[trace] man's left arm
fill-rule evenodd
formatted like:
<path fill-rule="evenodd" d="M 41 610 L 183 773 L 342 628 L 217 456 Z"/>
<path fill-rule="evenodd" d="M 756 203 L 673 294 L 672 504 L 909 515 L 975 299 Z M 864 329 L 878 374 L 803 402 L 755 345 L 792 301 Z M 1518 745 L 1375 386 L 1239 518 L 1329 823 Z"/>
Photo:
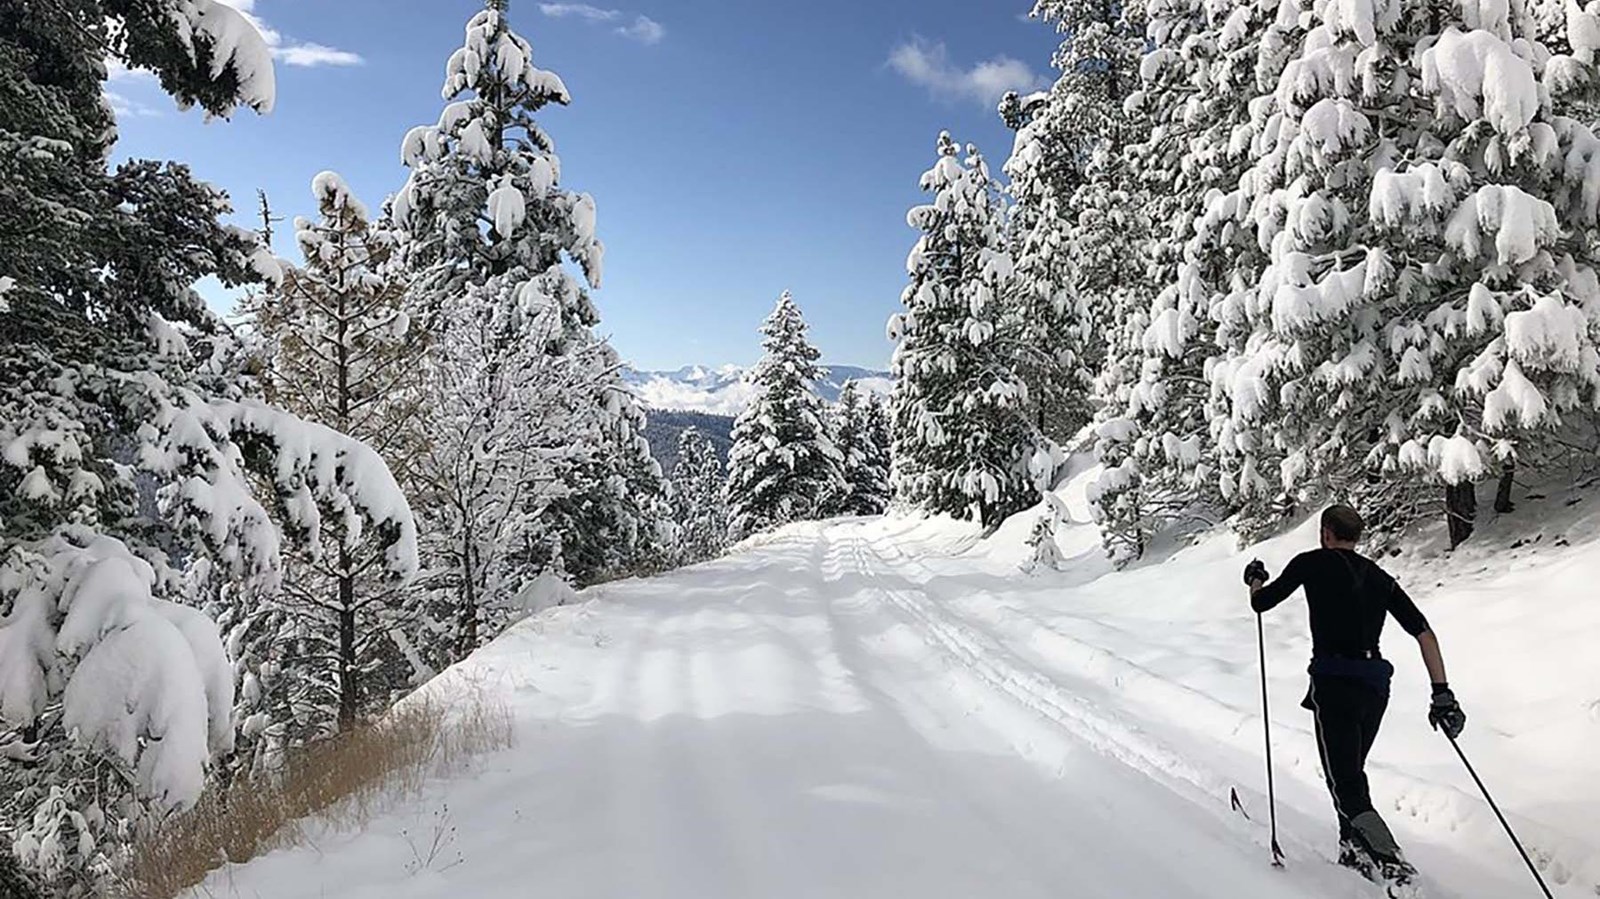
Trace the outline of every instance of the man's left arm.
<path fill-rule="evenodd" d="M 1392 589 L 1389 601 L 1389 611 L 1401 626 L 1418 641 L 1419 649 L 1432 684 L 1432 697 L 1428 719 L 1434 729 L 1441 729 L 1453 740 L 1464 730 L 1466 717 L 1448 684 L 1446 669 L 1439 641 L 1424 615 L 1397 582 Z"/>

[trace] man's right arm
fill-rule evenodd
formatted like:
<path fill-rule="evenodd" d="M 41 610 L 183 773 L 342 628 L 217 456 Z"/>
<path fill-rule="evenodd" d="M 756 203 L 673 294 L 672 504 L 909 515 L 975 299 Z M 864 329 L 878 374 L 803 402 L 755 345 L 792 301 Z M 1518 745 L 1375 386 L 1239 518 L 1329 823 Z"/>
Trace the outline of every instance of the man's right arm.
<path fill-rule="evenodd" d="M 1268 611 L 1284 601 L 1297 589 L 1302 586 L 1307 555 L 1303 553 L 1291 560 L 1278 579 L 1266 584 L 1252 587 L 1251 598 L 1252 609 L 1259 614 Z"/>

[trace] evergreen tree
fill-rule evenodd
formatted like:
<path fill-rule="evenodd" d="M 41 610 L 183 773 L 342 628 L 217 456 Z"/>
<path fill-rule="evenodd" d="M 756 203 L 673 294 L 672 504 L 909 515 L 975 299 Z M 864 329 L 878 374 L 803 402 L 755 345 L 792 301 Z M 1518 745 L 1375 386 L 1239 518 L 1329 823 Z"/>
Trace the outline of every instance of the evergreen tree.
<path fill-rule="evenodd" d="M 620 379 L 622 364 L 609 344 L 597 344 L 593 350 L 599 367 L 593 379 L 593 408 L 599 418 L 593 423 L 593 448 L 585 462 L 562 477 L 569 492 L 556 498 L 542 516 L 543 528 L 562 538 L 564 570 L 580 585 L 626 576 L 654 573 L 669 568 L 674 550 L 671 501 L 666 479 L 648 447 L 645 409 Z"/>
<path fill-rule="evenodd" d="M 1139 188 L 1124 154 L 1147 122 L 1141 119 L 1140 64 L 1145 44 L 1143 6 L 1087 0 L 1038 0 L 1033 16 L 1054 23 L 1062 39 L 1053 61 L 1061 74 L 1048 94 L 1003 100 L 1001 116 L 1019 132 L 1007 169 L 1015 202 L 1010 221 L 1011 247 L 1017 264 L 1007 305 L 1013 307 L 1022 331 L 1013 366 L 1027 385 L 1037 427 L 1055 442 L 1069 441 L 1090 421 L 1122 418 L 1138 375 L 1139 304 L 1148 302 L 1149 289 L 1136 275 L 1148 265 L 1149 199 Z M 1109 471 L 1124 474 L 1101 485 L 1107 500 L 1137 486 L 1138 480 L 1125 460 L 1132 448 L 1119 440 L 1129 429 L 1101 426 L 1097 444 Z M 1129 501 L 1105 502 L 1108 524 Z"/>
<path fill-rule="evenodd" d="M 1103 351 L 1082 295 L 1073 290 L 1072 261 L 1067 246 L 1071 225 L 1068 214 L 1074 189 L 1082 183 L 1083 172 L 1059 143 L 1053 143 L 1055 94 L 1041 94 L 1023 98 L 1009 93 L 1002 103 L 1001 118 L 1017 130 L 1012 154 L 1005 165 L 1012 205 L 1007 237 L 1017 267 L 1006 302 L 1014 308 L 1024 332 L 1017 341 L 1019 354 L 1012 364 L 1028 389 L 1034 420 L 1043 433 L 1059 443 L 1068 443 L 1091 418 L 1090 385 Z"/>
<path fill-rule="evenodd" d="M 1253 149 L 1264 138 L 1276 101 L 1273 91 L 1284 68 L 1304 36 L 1299 17 L 1278 17 L 1276 6 L 1247 0 L 1211 9 L 1205 37 L 1209 62 L 1197 71 L 1205 88 L 1186 104 L 1183 114 L 1193 133 L 1181 172 L 1187 193 L 1185 208 L 1197 211 L 1174 282 L 1167 289 L 1171 307 L 1198 323 L 1193 335 L 1173 343 L 1184 376 L 1197 370 L 1189 360 L 1197 347 L 1205 348 L 1198 368 L 1211 387 L 1207 408 L 1210 421 L 1206 459 L 1217 467 L 1216 489 L 1224 507 L 1234 512 L 1234 527 L 1248 539 L 1279 523 L 1296 507 L 1276 476 L 1282 453 L 1272 420 L 1244 420 L 1232 414 L 1232 386 L 1256 383 L 1250 374 L 1236 380 L 1233 373 L 1259 364 L 1253 353 L 1252 310 L 1259 308 L 1261 275 L 1270 259 L 1255 227 L 1260 206 L 1271 195 L 1249 174 Z"/>
<path fill-rule="evenodd" d="M 1039 484 L 1053 473 L 1053 454 L 1032 417 L 1026 388 L 1013 369 L 1022 328 L 1017 314 L 1003 303 L 1013 271 L 1003 232 L 1003 212 L 995 185 L 981 156 L 970 146 L 965 163 L 955 142 L 944 132 L 938 142 L 939 160 L 921 179 L 923 189 L 933 194 L 933 203 L 911 209 L 907 222 L 923 232 L 907 259 L 911 280 L 901 299 L 907 310 L 890 319 L 889 334 L 898 344 L 892 365 L 896 380 L 892 401 L 895 434 L 893 482 L 900 498 L 929 512 L 968 517 L 974 513 L 989 526 L 1035 502 Z"/>
<path fill-rule="evenodd" d="M 503 0 L 493 0 L 467 24 L 465 44 L 449 58 L 443 95 L 449 101 L 436 125 L 416 128 L 405 139 L 401 153 L 412 174 L 394 201 L 394 217 L 411 235 L 409 254 L 420 312 L 433 327 L 434 433 L 449 436 L 429 457 L 427 491 L 436 577 L 452 638 L 434 642 L 463 654 L 492 636 L 498 613 L 544 565 L 584 581 L 615 573 L 661 552 L 664 487 L 642 436 L 642 412 L 623 384 L 615 355 L 592 332 L 599 319 L 587 291 L 564 265 L 574 262 L 591 288 L 600 283 L 604 248 L 596 236 L 594 201 L 560 187 L 561 163 L 535 116 L 551 103 L 566 105 L 571 99 L 559 76 L 534 66 L 530 44 L 510 29 Z"/>
<path fill-rule="evenodd" d="M 41 899 L 41 895 L 31 879 L 20 867 L 15 856 L 8 852 L 0 852 L 0 894 L 12 899 Z"/>
<path fill-rule="evenodd" d="M 882 487 L 885 509 L 894 501 L 892 453 L 894 444 L 893 415 L 888 396 L 869 396 L 865 402 L 866 434 L 873 466 L 883 473 Z"/>
<path fill-rule="evenodd" d="M 823 372 L 817 364 L 820 354 L 806 339 L 807 326 L 789 292 L 783 293 L 761 329 L 765 354 L 748 376 L 758 392 L 735 422 L 727 488 L 730 539 L 735 541 L 792 522 L 816 518 L 828 513 L 827 504 L 843 486 L 843 461 L 825 426 L 823 402 L 814 389 Z"/>
<path fill-rule="evenodd" d="M 169 94 L 224 117 L 241 104 L 264 110 L 272 106 L 271 52 L 243 16 L 210 0 L 71 1 L 0 13 L 0 273 L 0 559 L 0 816 L 13 824 L 9 846 L 52 895 L 93 895 L 126 857 L 128 842 L 161 815 L 196 801 L 212 760 L 232 749 L 233 673 L 215 622 L 199 611 L 208 570 L 242 587 L 269 590 L 277 585 L 283 539 L 328 528 L 351 541 L 362 526 L 384 546 L 383 566 L 401 576 L 415 567 L 415 531 L 404 498 L 377 455 L 359 442 L 256 401 L 237 343 L 190 286 L 206 276 L 237 285 L 275 276 L 277 267 L 252 234 L 218 224 L 228 202 L 182 167 L 135 160 L 108 172 L 115 129 L 103 97 L 107 57 L 156 74 Z"/>
<path fill-rule="evenodd" d="M 875 516 L 885 512 L 892 497 L 892 489 L 889 483 L 889 452 L 880 404 L 870 395 L 863 396 L 857 389 L 854 380 L 845 383 L 833 412 L 834 441 L 843 461 L 844 488 L 833 505 L 833 514 L 859 516 Z"/>
<path fill-rule="evenodd" d="M 678 443 L 678 458 L 671 475 L 674 515 L 679 528 L 679 559 L 684 564 L 694 564 L 719 555 L 726 548 L 728 536 L 728 519 L 725 496 L 726 480 L 722 464 L 711 441 L 691 426 L 680 433 Z"/>
<path fill-rule="evenodd" d="M 399 235 L 383 221 L 374 223 L 339 175 L 325 171 L 311 185 L 321 215 L 317 221 L 296 220 L 296 239 L 306 265 L 286 268 L 281 284 L 244 304 L 264 342 L 259 356 L 268 400 L 361 440 L 376 450 L 402 479 L 422 445 L 420 364 L 425 345 L 406 308 L 408 286 L 399 263 Z M 354 723 L 359 716 L 380 710 L 420 672 L 411 672 L 391 633 L 409 625 L 411 595 L 383 573 L 381 547 L 366 539 L 354 548 L 339 540 L 313 540 L 306 551 L 293 555 L 282 591 L 298 627 L 297 657 L 280 661 L 307 693 L 301 724 L 322 732 Z"/>
<path fill-rule="evenodd" d="M 1201 4 L 1184 0 L 1164 0 L 1145 7 L 1149 45 L 1140 67 L 1140 88 L 1127 100 L 1128 143 L 1105 170 L 1124 191 L 1098 207 L 1138 209 L 1138 214 L 1113 223 L 1108 233 L 1135 239 L 1137 249 L 1125 250 L 1118 239 L 1098 241 L 1099 254 L 1081 251 L 1073 256 L 1090 261 L 1111 290 L 1108 356 L 1096 382 L 1100 411 L 1096 439 L 1105 474 L 1091 489 L 1094 509 L 1112 557 L 1124 560 L 1139 556 L 1151 535 L 1195 509 L 1225 510 L 1234 494 L 1223 491 L 1212 425 L 1210 367 L 1219 333 L 1211 315 L 1215 292 L 1205 279 L 1213 272 L 1195 250 L 1193 234 L 1222 190 L 1235 188 L 1243 168 L 1241 143 L 1250 131 L 1248 101 L 1258 80 L 1282 67 L 1273 54 L 1259 55 L 1260 46 L 1282 44 L 1270 8 L 1254 2 Z M 1206 235 L 1244 245 L 1233 231 Z M 1125 272 L 1130 261 L 1141 266 L 1132 278 Z M 1237 285 L 1248 291 L 1254 279 L 1240 278 Z"/>
<path fill-rule="evenodd" d="M 1001 101 L 1001 118 L 1018 133 L 1005 169 L 1011 180 L 1010 248 L 1016 266 L 1006 303 L 1016 308 L 1020 328 L 1013 367 L 1027 386 L 1036 426 L 1050 439 L 1062 444 L 1072 439 L 1094 414 L 1090 387 L 1104 363 L 1111 318 L 1109 293 L 1126 284 L 1138 205 L 1115 180 L 1119 172 L 1113 164 L 1135 128 L 1125 108 L 1139 86 L 1138 72 L 1143 43 L 1137 6 L 1099 0 L 1037 0 L 1031 16 L 1052 23 L 1063 37 L 1052 61 L 1061 74 L 1048 92 L 1027 97 L 1008 95 Z M 1075 255 L 1086 251 L 1096 255 L 1086 260 Z"/>
<path fill-rule="evenodd" d="M 1281 483 L 1299 497 L 1355 496 L 1386 518 L 1402 520 L 1419 508 L 1418 483 L 1444 484 L 1457 540 L 1470 529 L 1471 483 L 1548 445 L 1569 414 L 1591 415 L 1600 378 L 1593 328 L 1584 312 L 1598 296 L 1587 234 L 1595 220 L 1595 200 L 1580 186 L 1599 150 L 1591 129 L 1563 115 L 1562 84 L 1584 61 L 1548 53 L 1521 12 L 1500 7 L 1412 2 L 1383 15 L 1319 12 L 1299 51 L 1282 72 L 1249 176 L 1261 192 L 1255 224 L 1271 255 L 1250 320 L 1249 356 L 1223 385 L 1241 428 L 1271 420 Z"/>

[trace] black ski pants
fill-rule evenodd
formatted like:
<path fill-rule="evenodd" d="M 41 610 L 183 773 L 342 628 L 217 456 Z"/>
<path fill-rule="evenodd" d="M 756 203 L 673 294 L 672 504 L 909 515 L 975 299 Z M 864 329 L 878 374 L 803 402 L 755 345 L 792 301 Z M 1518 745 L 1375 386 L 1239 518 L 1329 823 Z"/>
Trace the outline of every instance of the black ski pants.
<path fill-rule="evenodd" d="M 1315 719 L 1315 729 L 1323 770 L 1337 812 L 1341 841 L 1355 836 L 1350 821 L 1364 812 L 1374 812 L 1365 768 L 1366 760 L 1378 733 L 1389 698 L 1388 690 L 1363 679 L 1352 677 L 1313 675 L 1304 706 L 1312 711 Z"/>

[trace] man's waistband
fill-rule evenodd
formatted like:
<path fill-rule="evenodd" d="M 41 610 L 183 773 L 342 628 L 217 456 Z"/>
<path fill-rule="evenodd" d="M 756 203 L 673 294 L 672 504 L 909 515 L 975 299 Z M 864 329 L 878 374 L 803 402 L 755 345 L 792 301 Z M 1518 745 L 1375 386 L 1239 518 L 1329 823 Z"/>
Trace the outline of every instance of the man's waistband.
<path fill-rule="evenodd" d="M 1383 657 L 1378 649 L 1373 649 L 1355 652 L 1335 651 L 1323 651 L 1313 652 L 1312 661 L 1328 659 L 1334 659 L 1356 661 L 1381 661 Z"/>

